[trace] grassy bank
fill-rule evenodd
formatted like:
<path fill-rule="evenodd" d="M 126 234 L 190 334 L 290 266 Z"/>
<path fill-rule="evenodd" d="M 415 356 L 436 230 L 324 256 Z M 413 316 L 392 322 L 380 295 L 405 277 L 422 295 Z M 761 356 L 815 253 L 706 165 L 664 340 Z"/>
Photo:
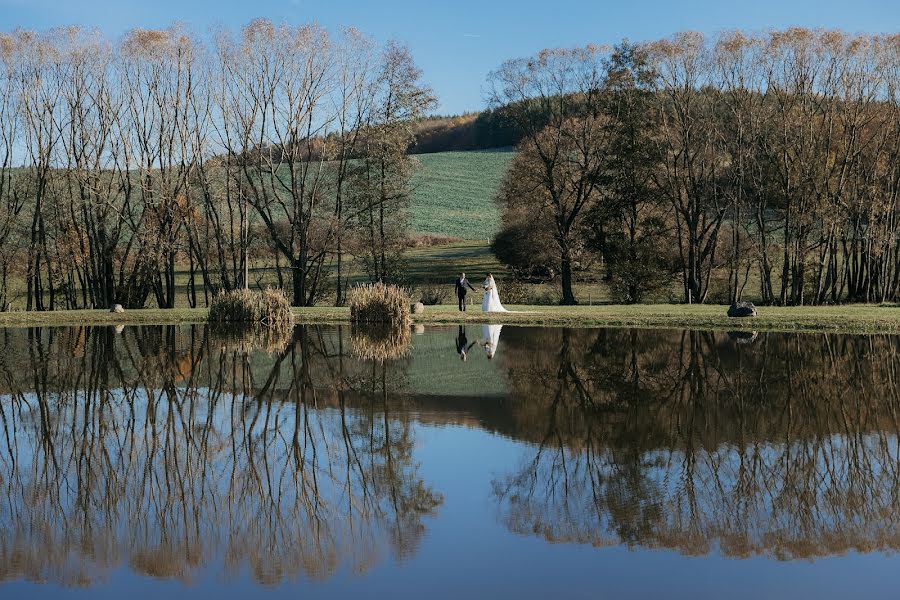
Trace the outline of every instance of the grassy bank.
<path fill-rule="evenodd" d="M 426 323 L 491 322 L 510 324 L 585 327 L 685 328 L 690 329 L 803 332 L 888 333 L 900 333 L 900 305 L 870 305 L 811 307 L 758 307 L 759 316 L 752 318 L 730 318 L 726 316 L 727 306 L 715 305 L 648 304 L 644 305 L 614 305 L 569 307 L 551 306 L 511 306 L 512 313 L 485 315 L 476 307 L 461 319 L 456 307 L 426 307 L 426 314 L 416 316 L 416 321 Z"/>
<path fill-rule="evenodd" d="M 458 312 L 455 306 L 429 306 L 423 315 L 413 315 L 413 321 L 419 324 L 494 323 L 516 325 L 532 325 L 590 327 L 688 328 L 692 329 L 869 333 L 900 333 L 900 305 L 866 305 L 819 307 L 760 307 L 760 317 L 745 319 L 731 319 L 725 316 L 726 307 L 718 305 L 691 305 L 656 304 L 652 305 L 618 305 L 569 307 L 547 306 L 514 306 L 509 314 L 483 314 L 476 306 L 465 313 Z M 67 311 L 36 313 L 18 312 L 0 313 L 0 327 L 23 327 L 81 325 L 122 325 L 200 323 L 206 321 L 207 309 L 175 309 L 171 310 L 145 309 L 116 314 L 101 310 Z M 346 308 L 314 307 L 293 310 L 300 324 L 340 323 L 349 322 L 349 312 Z"/>
<path fill-rule="evenodd" d="M 120 324 L 135 325 L 149 325 L 191 323 L 203 323 L 207 321 L 208 310 L 204 308 L 191 309 L 187 308 L 159 309 L 128 310 L 124 313 L 111 313 L 106 310 L 67 310 L 43 312 L 35 312 L 17 311 L 0 313 L 0 327 L 76 326 L 81 325 L 116 325 Z"/>

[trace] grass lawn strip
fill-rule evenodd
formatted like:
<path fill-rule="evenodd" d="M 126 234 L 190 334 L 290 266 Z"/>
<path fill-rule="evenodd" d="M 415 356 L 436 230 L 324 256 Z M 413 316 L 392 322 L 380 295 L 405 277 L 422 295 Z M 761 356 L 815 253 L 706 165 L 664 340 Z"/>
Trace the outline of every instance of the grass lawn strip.
<path fill-rule="evenodd" d="M 651 305 L 615 305 L 567 307 L 557 306 L 510 306 L 511 313 L 482 313 L 477 306 L 461 314 L 454 305 L 426 306 L 425 314 L 412 316 L 416 324 L 493 323 L 566 327 L 604 327 L 677 328 L 734 331 L 830 332 L 841 333 L 900 333 L 900 305 L 858 305 L 817 307 L 758 307 L 759 316 L 752 318 L 727 318 L 723 305 L 692 305 L 655 304 Z M 152 325 L 204 323 L 207 317 L 206 308 L 191 309 L 153 309 L 131 310 L 118 314 L 102 310 L 89 310 L 38 312 L 14 312 L 0 313 L 0 327 L 30 327 L 96 325 Z M 293 309 L 298 324 L 336 324 L 349 322 L 349 309 L 323 306 Z"/>

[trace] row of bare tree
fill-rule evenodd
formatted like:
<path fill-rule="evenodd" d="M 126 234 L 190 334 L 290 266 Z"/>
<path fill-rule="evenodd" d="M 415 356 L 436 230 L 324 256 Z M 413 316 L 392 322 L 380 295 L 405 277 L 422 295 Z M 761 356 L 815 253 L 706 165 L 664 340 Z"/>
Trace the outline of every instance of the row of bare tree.
<path fill-rule="evenodd" d="M 499 237 L 509 263 L 561 273 L 562 303 L 574 303 L 573 270 L 590 268 L 592 258 L 603 257 L 615 290 L 625 301 L 636 301 L 679 277 L 685 302 L 740 299 L 749 281 L 763 303 L 803 304 L 896 299 L 900 293 L 900 241 L 898 237 L 898 194 L 900 167 L 900 36 L 858 35 L 796 28 L 757 35 L 728 31 L 709 41 L 697 33 L 684 33 L 653 43 L 544 51 L 532 57 L 508 61 L 490 75 L 491 104 L 505 109 L 524 134 L 521 150 L 499 195 L 506 227 Z M 521 241 L 528 241 L 529 252 L 521 253 Z"/>
<path fill-rule="evenodd" d="M 202 38 L 176 26 L 166 30 L 132 30 L 117 44 L 94 32 L 71 27 L 38 34 L 21 30 L 0 36 L 0 308 L 23 296 L 26 310 L 104 306 L 117 302 L 137 308 L 152 302 L 161 307 L 175 306 L 177 290 L 186 288 L 190 306 L 205 302 L 214 291 L 250 285 L 251 265 L 269 264 L 276 284 L 292 289 L 294 305 L 312 304 L 335 279 L 337 302 L 343 302 L 349 270 L 348 256 L 354 256 L 372 279 L 389 279 L 394 273 L 404 234 L 410 167 L 405 151 L 411 136 L 411 121 L 435 102 L 407 48 L 392 42 L 381 48 L 353 28 L 332 35 L 316 25 L 278 26 L 260 18 L 235 33 L 223 30 Z"/>

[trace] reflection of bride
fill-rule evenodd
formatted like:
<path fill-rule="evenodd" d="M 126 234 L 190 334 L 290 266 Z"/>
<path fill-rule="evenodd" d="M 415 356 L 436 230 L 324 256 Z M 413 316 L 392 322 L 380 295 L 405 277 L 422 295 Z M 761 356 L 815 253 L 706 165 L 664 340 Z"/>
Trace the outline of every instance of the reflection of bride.
<path fill-rule="evenodd" d="M 502 325 L 495 324 L 493 325 L 482 325 L 482 343 L 488 359 L 492 359 L 496 352 Z"/>
<path fill-rule="evenodd" d="M 483 298 L 482 307 L 482 312 L 508 312 L 508 310 L 501 304 L 495 281 L 492 275 L 488 273 L 483 285 L 485 290 Z"/>

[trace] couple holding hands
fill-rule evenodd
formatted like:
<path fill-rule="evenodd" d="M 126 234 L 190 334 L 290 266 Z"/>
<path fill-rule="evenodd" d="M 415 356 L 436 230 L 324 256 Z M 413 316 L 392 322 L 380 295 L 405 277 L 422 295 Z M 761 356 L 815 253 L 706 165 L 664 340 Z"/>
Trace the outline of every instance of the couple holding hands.
<path fill-rule="evenodd" d="M 486 278 L 483 283 L 483 287 L 482 312 L 509 312 L 503 306 L 499 298 L 495 281 L 491 273 L 487 273 Z M 466 278 L 465 273 L 460 273 L 459 277 L 456 281 L 455 288 L 458 301 L 458 306 L 460 311 L 466 311 L 466 299 L 468 290 L 477 291 L 469 282 Z"/>

